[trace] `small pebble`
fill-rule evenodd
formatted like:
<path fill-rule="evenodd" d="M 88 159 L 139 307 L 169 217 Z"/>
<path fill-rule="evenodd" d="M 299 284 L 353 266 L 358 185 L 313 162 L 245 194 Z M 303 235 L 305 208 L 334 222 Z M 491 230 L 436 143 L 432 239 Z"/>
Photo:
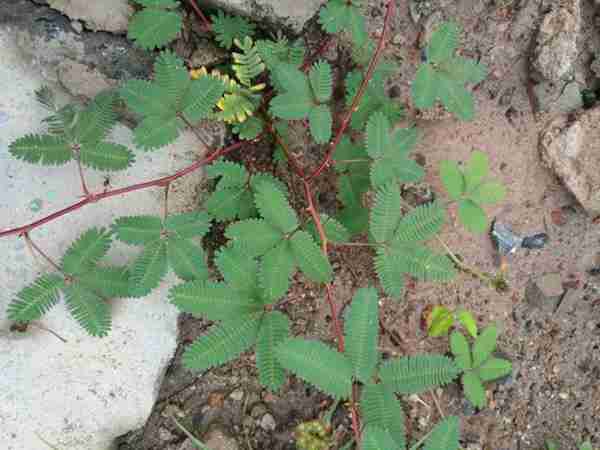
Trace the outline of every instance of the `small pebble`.
<path fill-rule="evenodd" d="M 276 426 L 276 423 L 274 417 L 270 414 L 265 414 L 262 418 L 260 422 L 260 427 L 266 431 L 271 431 L 275 430 Z"/>
<path fill-rule="evenodd" d="M 235 401 L 240 401 L 243 399 L 244 395 L 244 394 L 243 390 L 239 389 L 237 389 L 230 394 L 230 398 Z"/>

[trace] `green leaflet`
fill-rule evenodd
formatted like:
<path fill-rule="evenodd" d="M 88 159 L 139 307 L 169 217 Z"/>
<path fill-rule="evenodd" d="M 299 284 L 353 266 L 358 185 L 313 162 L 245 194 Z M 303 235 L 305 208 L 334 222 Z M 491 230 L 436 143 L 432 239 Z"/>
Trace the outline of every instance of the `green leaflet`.
<path fill-rule="evenodd" d="M 209 271 L 206 262 L 206 257 L 203 249 L 197 246 L 188 240 L 177 236 L 170 236 L 167 241 L 167 256 L 169 265 L 180 279 L 187 280 L 192 280 L 197 279 L 201 280 L 208 279 L 209 275 Z"/>
<path fill-rule="evenodd" d="M 395 446 L 389 448 L 395 448 L 406 449 L 406 441 L 405 416 L 400 403 L 397 399 L 393 391 L 382 384 L 377 384 L 369 383 L 364 386 L 360 400 L 360 409 L 363 420 L 367 427 L 372 426 L 377 427 L 388 432 L 394 442 Z"/>
<path fill-rule="evenodd" d="M 130 290 L 132 297 L 144 297 L 157 287 L 166 274 L 168 269 L 167 252 L 167 246 L 165 241 L 160 239 L 146 245 L 143 250 L 134 262 L 131 269 L 130 284 Z"/>
<path fill-rule="evenodd" d="M 264 255 L 261 263 L 259 277 L 261 287 L 264 294 L 264 298 L 270 302 L 274 302 L 286 294 L 289 288 L 290 278 L 296 269 L 295 258 L 289 240 L 283 240 L 274 248 Z"/>
<path fill-rule="evenodd" d="M 361 450 L 393 450 L 398 448 L 389 432 L 375 425 L 367 425 L 364 430 Z"/>
<path fill-rule="evenodd" d="M 478 367 L 489 358 L 493 351 L 495 350 L 496 346 L 498 332 L 496 326 L 490 325 L 483 330 L 476 339 L 473 346 L 473 363 L 474 367 Z"/>
<path fill-rule="evenodd" d="M 423 246 L 417 245 L 396 246 L 393 250 L 398 258 L 403 261 L 403 267 L 406 272 L 423 281 L 434 281 L 438 282 L 451 280 L 458 274 L 453 262 L 446 255 L 438 254 Z"/>
<path fill-rule="evenodd" d="M 351 34 L 353 42 L 356 46 L 364 45 L 368 38 L 364 16 L 359 8 L 363 3 L 358 0 L 353 0 L 349 2 L 345 0 L 331 0 L 320 10 L 319 17 L 319 22 L 325 31 L 329 33 L 338 33 L 342 31 L 347 31 Z"/>
<path fill-rule="evenodd" d="M 214 107 L 224 94 L 224 84 L 219 80 L 209 76 L 203 76 L 195 80 L 191 80 L 189 90 L 183 99 L 181 112 L 190 122 L 195 124 L 201 120 L 209 117 Z"/>
<path fill-rule="evenodd" d="M 106 300 L 101 297 L 94 292 L 87 289 L 79 283 L 74 283 L 63 287 L 66 303 L 71 314 L 77 321 L 91 336 L 102 337 L 108 334 L 111 326 L 110 310 Z"/>
<path fill-rule="evenodd" d="M 181 284 L 176 286 L 170 290 L 169 296 L 171 303 L 184 312 L 192 314 L 197 317 L 204 317 L 210 320 L 227 320 L 232 318 L 260 312 L 262 305 L 245 295 L 235 291 L 223 283 L 217 283 L 198 280 Z"/>
<path fill-rule="evenodd" d="M 278 242 L 284 238 L 282 232 L 278 230 L 264 220 L 260 219 L 250 219 L 242 221 L 236 222 L 229 226 L 224 235 L 229 239 L 233 241 L 234 245 L 238 246 L 246 252 L 250 256 L 259 256 L 263 255 L 269 250 L 273 248 Z"/>
<path fill-rule="evenodd" d="M 460 27 L 456 23 L 448 22 L 443 22 L 434 32 L 431 37 L 427 47 L 427 57 L 432 63 L 437 64 L 444 62 L 452 58 L 457 48 L 459 35 L 461 31 Z"/>
<path fill-rule="evenodd" d="M 446 211 L 438 202 L 433 202 L 423 205 L 419 205 L 401 219 L 397 227 L 394 237 L 394 242 L 403 242 L 407 243 L 412 242 L 425 241 L 439 233 L 446 219 Z"/>
<path fill-rule="evenodd" d="M 125 267 L 95 266 L 92 271 L 77 276 L 80 283 L 87 289 L 96 293 L 104 298 L 124 298 L 129 297 L 129 270 Z"/>
<path fill-rule="evenodd" d="M 255 31 L 255 25 L 249 22 L 243 18 L 238 16 L 229 16 L 219 10 L 216 15 L 211 15 L 212 25 L 212 30 L 215 34 L 215 38 L 220 46 L 228 50 L 231 49 L 235 40 L 240 40 L 247 36 L 253 36 Z"/>
<path fill-rule="evenodd" d="M 484 178 L 488 176 L 489 170 L 489 158 L 487 154 L 479 151 L 474 151 L 465 165 L 464 171 L 465 187 L 465 192 L 470 192 L 480 185 Z"/>
<path fill-rule="evenodd" d="M 98 263 L 101 258 L 105 256 L 109 249 L 112 241 L 110 234 L 107 230 L 103 229 L 91 228 L 82 235 L 69 248 L 64 255 L 61 264 L 63 270 L 69 274 L 76 275 L 86 271 Z"/>
<path fill-rule="evenodd" d="M 428 328 L 428 332 L 429 336 L 433 337 L 437 337 L 447 335 L 450 329 L 454 324 L 454 317 L 450 310 L 444 307 L 440 306 L 435 306 L 432 311 L 429 318 L 430 323 Z M 462 367 L 459 363 L 459 367 L 463 368 Z"/>
<path fill-rule="evenodd" d="M 462 308 L 461 310 L 457 311 L 457 319 L 473 338 L 477 338 L 478 334 L 478 329 L 476 320 L 471 312 Z"/>
<path fill-rule="evenodd" d="M 425 442 L 423 450 L 458 450 L 460 446 L 459 437 L 460 439 L 460 427 L 459 418 L 455 416 L 449 416 L 436 425 Z"/>
<path fill-rule="evenodd" d="M 488 220 L 485 212 L 481 207 L 471 200 L 460 200 L 458 204 L 458 216 L 462 224 L 471 232 L 480 234 L 486 232 L 488 228 Z"/>
<path fill-rule="evenodd" d="M 64 285 L 64 279 L 57 275 L 51 274 L 43 275 L 21 290 L 13 301 L 8 305 L 7 316 L 9 320 L 17 322 L 28 322 L 38 320 L 58 302 L 60 294 L 60 290 Z"/>
<path fill-rule="evenodd" d="M 424 109 L 432 108 L 439 95 L 439 91 L 437 75 L 433 67 L 428 64 L 421 64 L 418 69 L 412 85 L 411 92 L 414 104 L 417 108 Z"/>
<path fill-rule="evenodd" d="M 297 338 L 289 338 L 278 346 L 275 351 L 277 358 L 283 367 L 324 392 L 336 398 L 350 398 L 352 386 L 351 380 L 352 376 L 352 369 L 350 361 L 342 354 L 335 351 L 319 341 L 310 341 Z"/>
<path fill-rule="evenodd" d="M 85 144 L 92 146 L 99 143 L 105 139 L 116 123 L 117 117 L 115 109 L 116 97 L 112 92 L 100 92 L 85 109 L 81 111 L 73 127 L 73 142 L 81 145 Z"/>
<path fill-rule="evenodd" d="M 333 122 L 331 111 L 327 105 L 318 105 L 311 109 L 308 116 L 311 134 L 316 144 L 323 144 L 329 142 L 332 136 L 332 126 Z"/>
<path fill-rule="evenodd" d="M 338 176 L 338 197 L 343 204 L 344 208 L 337 218 L 353 235 L 367 230 L 369 222 L 369 210 L 363 206 L 362 197 L 369 190 L 370 182 L 369 178 L 368 167 L 358 167 L 346 174 Z"/>
<path fill-rule="evenodd" d="M 327 62 L 321 60 L 316 62 L 312 67 L 309 73 L 309 80 L 314 96 L 319 103 L 325 103 L 331 100 L 331 98 L 333 91 L 333 77 L 331 67 Z"/>
<path fill-rule="evenodd" d="M 244 188 L 232 188 L 228 189 L 224 189 L 213 192 L 204 205 L 211 216 L 220 221 L 232 220 L 238 217 L 242 218 L 242 210 L 244 206 L 253 201 L 252 194 Z"/>
<path fill-rule="evenodd" d="M 407 394 L 419 393 L 434 387 L 446 385 L 459 375 L 460 370 L 451 359 L 440 355 L 419 355 L 417 356 L 397 358 L 385 362 L 380 371 L 380 377 L 383 383 L 395 392 Z"/>
<path fill-rule="evenodd" d="M 450 347 L 455 359 L 457 366 L 463 370 L 468 370 L 472 368 L 472 361 L 470 348 L 467 340 L 463 334 L 459 332 L 455 331 L 450 335 Z"/>
<path fill-rule="evenodd" d="M 271 391 L 278 391 L 283 385 L 285 381 L 285 373 L 283 368 L 277 359 L 275 349 L 279 344 L 289 337 L 290 331 L 290 321 L 285 315 L 277 311 L 266 314 L 261 325 L 256 344 L 256 362 L 259 373 L 259 377 L 260 383 Z"/>
<path fill-rule="evenodd" d="M 241 39 L 234 41 L 236 45 L 243 53 L 233 52 L 232 54 L 234 61 L 232 68 L 241 84 L 249 88 L 253 86 L 252 79 L 255 78 L 265 71 L 266 67 L 262 60 L 258 50 L 254 44 L 253 40 L 247 35 L 243 40 Z"/>
<path fill-rule="evenodd" d="M 254 298 L 259 296 L 258 287 L 258 276 L 259 268 L 257 260 L 236 247 L 222 247 L 215 257 L 215 263 L 223 277 L 230 287 L 236 291 L 249 297 Z"/>
<path fill-rule="evenodd" d="M 406 272 L 406 263 L 401 256 L 382 247 L 377 249 L 377 253 L 374 259 L 374 266 L 382 287 L 387 294 L 396 299 L 400 299 L 403 297 L 405 284 L 404 280 L 404 276 Z"/>
<path fill-rule="evenodd" d="M 370 231 L 376 242 L 381 243 L 390 241 L 394 235 L 402 214 L 401 203 L 401 196 L 398 183 L 392 181 L 380 187 L 377 192 L 375 198 L 375 202 L 371 210 L 370 227 Z"/>
<path fill-rule="evenodd" d="M 481 365 L 476 371 L 482 381 L 491 381 L 509 375 L 512 371 L 512 365 L 509 361 L 499 358 L 491 357 Z"/>
<path fill-rule="evenodd" d="M 240 188 L 244 187 L 248 180 L 248 173 L 244 166 L 230 161 L 223 160 L 219 160 L 214 163 L 206 167 L 205 172 L 207 177 L 211 179 L 219 178 L 217 186 L 217 190 Z"/>
<path fill-rule="evenodd" d="M 232 360 L 253 346 L 256 342 L 259 330 L 264 313 L 255 313 L 247 315 L 231 317 L 219 325 L 212 327 L 208 334 L 200 337 L 185 350 L 182 359 L 184 366 L 189 369 L 203 371 L 225 363 Z"/>
<path fill-rule="evenodd" d="M 337 220 L 325 214 L 319 214 L 320 221 L 329 242 L 338 243 L 349 241 L 352 237 L 350 232 Z M 316 242 L 321 243 L 321 239 L 313 219 L 307 226 L 306 229 L 316 241 Z"/>
<path fill-rule="evenodd" d="M 297 231 L 290 240 L 292 251 L 299 269 L 311 280 L 315 282 L 324 283 L 330 282 L 333 275 L 333 270 L 327 257 L 322 252 L 310 235 L 304 231 Z"/>
<path fill-rule="evenodd" d="M 358 290 L 353 298 L 351 306 L 345 321 L 346 348 L 345 353 L 351 361 L 355 378 L 363 383 L 367 383 L 373 375 L 379 358 L 378 357 L 377 347 L 379 323 L 379 300 L 377 292 L 374 288 L 364 288 Z"/>
<path fill-rule="evenodd" d="M 443 184 L 451 199 L 458 200 L 466 189 L 465 186 L 465 179 L 457 163 L 453 161 L 445 161 L 440 162 L 440 176 Z"/>
<path fill-rule="evenodd" d="M 153 8 L 145 8 L 133 16 L 129 24 L 128 31 L 128 38 L 133 40 L 141 47 L 149 50 L 162 47 L 176 38 L 182 26 L 182 18 L 180 13 L 163 9 Z"/>
<path fill-rule="evenodd" d="M 283 192 L 274 185 L 270 183 L 262 183 L 256 187 L 255 200 L 256 206 L 260 214 L 270 225 L 284 233 L 289 233 L 295 230 L 298 226 L 298 220 L 295 212 L 289 204 Z"/>
<path fill-rule="evenodd" d="M 48 166 L 65 164 L 72 159 L 72 151 L 70 145 L 62 136 L 44 135 L 34 135 L 30 134 L 18 139 L 10 144 L 9 149 L 12 156 L 23 161 L 31 163 L 37 163 Z"/>
<path fill-rule="evenodd" d="M 179 131 L 185 127 L 185 124 L 181 118 L 175 116 L 170 118 L 157 116 L 146 116 L 134 130 L 134 143 L 145 151 L 150 151 L 170 144 L 176 140 L 179 135 Z"/>
<path fill-rule="evenodd" d="M 242 123 L 234 125 L 233 132 L 241 139 L 248 140 L 252 140 L 257 138 L 263 132 L 264 128 L 264 123 L 261 119 L 254 117 L 250 117 Z"/>
<path fill-rule="evenodd" d="M 170 215 L 166 218 L 164 225 L 167 232 L 176 234 L 182 238 L 201 238 L 210 230 L 210 216 L 204 212 L 196 211 L 192 211 L 192 212 Z"/>
<path fill-rule="evenodd" d="M 486 392 L 481 380 L 476 372 L 470 371 L 466 371 L 462 377 L 462 381 L 464 393 L 466 397 L 471 403 L 474 407 L 478 408 L 482 408 L 486 406 L 487 402 Z"/>
<path fill-rule="evenodd" d="M 366 147 L 368 155 L 372 158 L 375 159 L 383 157 L 387 149 L 391 146 L 390 127 L 390 123 L 387 117 L 382 112 L 372 114 L 368 122 L 366 130 Z"/>
<path fill-rule="evenodd" d="M 93 145 L 83 144 L 80 150 L 80 160 L 82 164 L 97 170 L 113 171 L 124 170 L 133 164 L 135 160 L 134 154 L 126 147 L 122 145 L 106 142 L 101 142 Z"/>
<path fill-rule="evenodd" d="M 151 216 L 134 216 L 132 217 L 121 217 L 116 220 L 112 227 L 113 234 L 114 232 L 117 238 L 123 242 L 134 245 L 144 245 L 150 242 L 160 239 L 162 228 L 162 223 L 159 217 Z"/>

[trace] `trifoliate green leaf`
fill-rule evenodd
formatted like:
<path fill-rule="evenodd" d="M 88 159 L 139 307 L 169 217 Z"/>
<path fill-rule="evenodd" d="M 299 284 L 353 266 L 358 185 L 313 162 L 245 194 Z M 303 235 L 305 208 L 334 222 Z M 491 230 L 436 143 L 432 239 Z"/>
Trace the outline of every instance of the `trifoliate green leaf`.
<path fill-rule="evenodd" d="M 490 325 L 483 330 L 477 338 L 473 346 L 473 363 L 474 367 L 478 367 L 482 364 L 489 358 L 496 347 L 498 332 L 495 325 Z"/>
<path fill-rule="evenodd" d="M 482 381 L 492 381 L 510 374 L 512 371 L 512 365 L 510 361 L 503 359 L 499 358 L 491 357 L 480 366 L 476 371 Z"/>
<path fill-rule="evenodd" d="M 485 407 L 487 403 L 486 392 L 481 380 L 475 371 L 468 371 L 463 374 L 462 379 L 463 388 L 465 396 L 473 406 L 477 408 L 481 408 Z"/>
<path fill-rule="evenodd" d="M 486 232 L 488 228 L 488 220 L 485 211 L 479 206 L 471 200 L 460 200 L 458 204 L 458 217 L 460 221 L 465 227 L 468 230 L 472 232 L 481 234 Z"/>
<path fill-rule="evenodd" d="M 440 176 L 443 184 L 451 199 L 456 200 L 460 199 L 466 188 L 464 177 L 457 163 L 453 161 L 443 160 L 440 164 Z"/>
<path fill-rule="evenodd" d="M 455 330 L 450 337 L 450 348 L 455 358 L 455 361 L 458 367 L 465 371 L 472 368 L 472 361 L 470 347 L 467 340 L 463 334 Z"/>

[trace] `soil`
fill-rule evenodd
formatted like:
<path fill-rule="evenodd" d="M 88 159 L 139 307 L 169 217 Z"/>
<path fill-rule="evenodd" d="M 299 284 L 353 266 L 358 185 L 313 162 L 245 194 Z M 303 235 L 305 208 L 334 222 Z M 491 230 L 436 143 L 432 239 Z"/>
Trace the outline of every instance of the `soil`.
<path fill-rule="evenodd" d="M 439 409 L 430 394 L 404 399 L 411 439 L 418 439 L 439 420 L 440 412 L 462 416 L 462 447 L 469 449 L 539 450 L 549 437 L 561 443 L 563 449 L 575 449 L 585 438 L 600 446 L 600 277 L 589 272 L 599 261 L 600 227 L 578 204 L 540 160 L 538 146 L 539 134 L 552 115 L 536 113 L 531 91 L 529 56 L 542 15 L 559 0 L 397 0 L 397 12 L 386 56 L 399 64 L 398 75 L 389 81 L 389 89 L 399 102 L 406 102 L 419 58 L 423 27 L 429 13 L 457 21 L 464 27 L 462 53 L 480 60 L 490 68 L 490 77 L 475 88 L 477 114 L 474 122 L 460 122 L 440 110 L 420 114 L 408 105 L 406 123 L 415 122 L 422 133 L 415 153 L 427 169 L 427 179 L 419 188 L 429 192 L 442 192 L 437 172 L 441 159 L 467 160 L 472 149 L 481 149 L 490 156 L 492 174 L 508 187 L 509 195 L 501 205 L 489 209 L 488 214 L 523 234 L 546 232 L 551 240 L 542 250 L 521 250 L 510 258 L 505 276 L 510 288 L 501 293 L 464 273 L 448 284 L 412 283 L 401 303 L 385 298 L 382 313 L 380 345 L 389 356 L 448 351 L 447 338 L 428 338 L 422 324 L 426 309 L 436 305 L 472 310 L 481 325 L 496 322 L 502 330 L 498 351 L 513 362 L 514 372 L 508 379 L 487 385 L 489 407 L 475 412 L 465 400 L 458 383 L 436 393 Z M 191 373 L 180 365 L 183 348 L 207 330 L 211 324 L 183 314 L 180 319 L 180 346 L 163 380 L 155 407 L 145 427 L 120 438 L 118 450 L 187 450 L 186 436 L 172 422 L 173 415 L 201 437 L 216 433 L 235 440 L 239 449 L 294 449 L 293 429 L 301 422 L 321 417 L 331 404 L 327 397 L 291 378 L 281 393 L 271 394 L 259 386 L 252 354 L 204 374 Z M 293 322 L 293 333 L 331 342 L 331 322 L 321 289 L 298 276 L 288 294 L 285 309 Z M 359 247 L 332 250 L 335 300 L 342 309 L 357 288 L 374 283 L 370 254 Z M 452 216 L 441 237 L 464 261 L 485 271 L 498 272 L 497 254 L 489 235 L 475 236 L 464 231 Z M 532 279 L 546 273 L 559 273 L 566 293 L 556 310 L 546 311 L 527 304 L 525 290 Z M 593 0 L 582 0 L 585 44 L 579 59 L 588 89 L 596 89 L 589 72 L 592 51 L 599 41 Z M 290 192 L 295 192 L 292 175 L 268 162 L 271 148 L 259 147 L 243 158 L 252 158 L 254 166 L 272 170 L 290 183 Z M 373 36 L 382 31 L 384 10 L 381 1 L 369 0 L 367 8 L 368 27 Z M 334 428 L 343 435 L 351 435 L 347 412 L 342 405 L 333 416 Z M 330 180 L 318 186 L 322 210 L 335 209 Z M 320 35 L 315 22 L 308 26 L 307 40 L 317 42 Z M 333 48 L 326 56 L 341 64 L 346 53 Z M 410 5 L 423 13 L 418 25 L 411 16 Z M 308 164 L 317 159 L 314 154 L 306 158 Z"/>

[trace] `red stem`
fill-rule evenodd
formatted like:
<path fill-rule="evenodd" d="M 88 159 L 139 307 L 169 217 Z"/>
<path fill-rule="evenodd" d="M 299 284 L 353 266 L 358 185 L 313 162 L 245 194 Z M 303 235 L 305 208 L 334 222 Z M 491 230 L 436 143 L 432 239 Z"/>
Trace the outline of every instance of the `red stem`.
<path fill-rule="evenodd" d="M 80 160 L 80 156 L 78 153 L 77 158 L 77 163 L 79 175 L 84 196 L 89 196 L 90 194 L 86 182 L 82 165 Z"/>
<path fill-rule="evenodd" d="M 95 193 L 91 193 L 81 200 L 65 208 L 29 224 L 19 227 L 2 231 L 0 233 L 0 238 L 6 237 L 12 235 L 24 235 L 28 233 L 32 230 L 82 208 L 90 203 L 94 203 L 108 198 L 154 187 L 163 187 L 182 177 L 194 172 L 218 158 L 238 149 L 248 142 L 246 141 L 241 141 L 228 147 L 217 150 L 204 159 L 197 161 L 185 168 L 169 176 L 164 177 L 116 189 Z"/>
<path fill-rule="evenodd" d="M 387 5 L 387 10 L 385 18 L 384 27 L 375 53 L 369 64 L 367 72 L 351 105 L 334 140 L 331 144 L 325 158 L 321 164 L 308 178 L 309 180 L 318 176 L 329 167 L 334 153 L 349 125 L 352 118 L 353 113 L 357 110 L 361 100 L 365 93 L 381 58 L 383 51 L 386 45 L 386 36 L 388 33 L 395 10 L 395 5 L 394 0 L 390 0 Z"/>
<path fill-rule="evenodd" d="M 305 72 L 311 67 L 316 60 L 326 52 L 335 40 L 334 36 L 327 36 L 323 41 L 319 47 L 314 53 L 314 54 L 306 58 L 305 62 L 303 64 L 300 69 Z"/>
<path fill-rule="evenodd" d="M 198 6 L 195 0 L 188 0 L 188 2 L 202 23 L 204 28 L 206 32 L 210 32 L 212 29 L 212 24 L 204 14 Z"/>

